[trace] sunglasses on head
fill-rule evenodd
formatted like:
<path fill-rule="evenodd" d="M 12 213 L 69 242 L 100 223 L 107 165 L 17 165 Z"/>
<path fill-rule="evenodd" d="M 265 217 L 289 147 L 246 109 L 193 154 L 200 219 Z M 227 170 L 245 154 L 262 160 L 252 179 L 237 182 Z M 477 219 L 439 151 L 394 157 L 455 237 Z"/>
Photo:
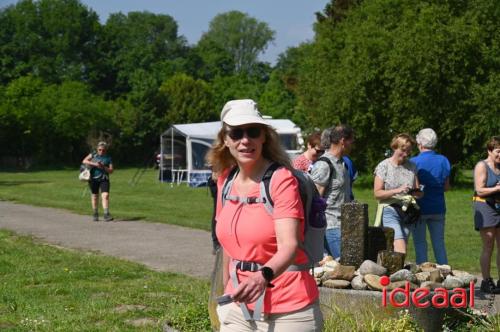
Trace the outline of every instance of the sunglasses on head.
<path fill-rule="evenodd" d="M 229 137 L 233 140 L 240 140 L 244 137 L 245 133 L 248 138 L 250 138 L 254 139 L 259 137 L 261 133 L 261 127 L 257 126 L 251 126 L 253 127 L 249 127 L 241 128 L 242 127 L 233 128 L 229 129 L 227 133 Z"/>

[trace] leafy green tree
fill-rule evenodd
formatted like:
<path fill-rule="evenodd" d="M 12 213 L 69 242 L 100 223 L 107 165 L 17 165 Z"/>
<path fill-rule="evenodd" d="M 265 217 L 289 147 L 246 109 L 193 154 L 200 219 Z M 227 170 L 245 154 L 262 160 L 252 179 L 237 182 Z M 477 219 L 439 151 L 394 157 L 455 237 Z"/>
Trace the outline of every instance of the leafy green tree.
<path fill-rule="evenodd" d="M 273 70 L 262 94 L 259 98 L 259 102 L 262 108 L 266 113 L 276 118 L 289 118 L 299 125 L 307 131 L 313 129 L 312 124 L 308 120 L 307 115 L 302 109 L 297 96 L 297 89 L 299 84 L 300 73 L 305 69 L 304 65 L 307 63 L 307 59 L 312 56 L 312 45 L 309 43 L 304 43 L 296 47 L 291 47 L 279 56 L 277 63 Z"/>
<path fill-rule="evenodd" d="M 235 73 L 250 72 L 255 69 L 258 59 L 258 55 L 263 52 L 274 39 L 275 32 L 270 29 L 267 23 L 260 22 L 246 14 L 238 11 L 232 11 L 220 14 L 214 17 L 210 24 L 209 29 L 201 38 L 197 46 L 202 50 L 201 55 L 204 60 L 210 64 L 218 64 L 230 65 L 229 59 L 231 59 Z"/>
<path fill-rule="evenodd" d="M 331 25 L 335 25 L 342 21 L 346 17 L 349 10 L 353 7 L 360 3 L 363 0 L 332 0 L 328 3 L 327 3 L 323 11 L 324 12 L 317 12 L 316 15 L 317 21 L 323 24 L 327 23 Z"/>
<path fill-rule="evenodd" d="M 221 77 L 221 76 L 216 77 L 210 84 L 213 92 L 214 105 L 219 112 L 227 101 L 235 99 L 253 99 L 258 102 L 259 102 L 261 96 L 264 91 L 266 82 L 259 78 L 249 75 L 239 74 L 241 75 L 234 75 Z"/>
<path fill-rule="evenodd" d="M 200 39 L 200 42 L 195 46 L 193 51 L 198 57 L 200 62 L 199 67 L 196 73 L 197 76 L 206 80 L 210 80 L 218 76 L 227 76 L 233 73 L 236 65 L 232 56 L 223 46 L 210 39 Z"/>
<path fill-rule="evenodd" d="M 159 90 L 159 98 L 163 99 L 163 105 L 165 105 L 165 114 L 164 118 L 167 124 L 183 123 L 190 122 L 200 122 L 216 120 L 218 112 L 215 109 L 212 100 L 212 94 L 209 85 L 205 82 L 199 79 L 195 79 L 183 73 L 180 73 L 173 76 L 162 84 Z"/>
<path fill-rule="evenodd" d="M 27 76 L 12 81 L 5 89 L 0 110 L 0 119 L 2 119 L 0 141 L 6 144 L 1 154 L 22 158 L 24 160 L 34 159 L 37 163 L 62 164 L 69 162 L 77 162 L 82 155 L 87 149 L 85 142 L 89 132 L 103 130 L 113 126 L 109 113 L 104 101 L 100 97 L 93 95 L 84 83 L 68 81 L 58 85 L 46 85 L 38 78 Z"/>
<path fill-rule="evenodd" d="M 170 76 L 179 69 L 176 60 L 187 52 L 186 41 L 183 37 L 179 37 L 177 24 L 171 16 L 144 12 L 129 12 L 128 14 L 116 13 L 110 15 L 103 29 L 103 36 L 100 48 L 104 55 L 104 69 L 106 76 L 101 83 L 101 88 L 106 89 L 112 88 L 111 96 L 119 96 L 127 93 L 133 88 L 135 77 L 143 74 L 137 74 L 136 71 L 145 71 L 150 73 L 157 83 L 157 88 L 161 82 Z"/>
<path fill-rule="evenodd" d="M 274 71 L 271 75 L 270 79 L 266 84 L 262 93 L 259 98 L 259 108 L 264 114 L 272 116 L 274 118 L 294 118 L 295 100 L 295 96 L 286 87 L 281 75 L 278 71 Z"/>
<path fill-rule="evenodd" d="M 27 76 L 12 81 L 4 90 L 0 110 L 0 138 L 2 154 L 6 156 L 14 156 L 20 158 L 25 162 L 37 151 L 43 147 L 43 139 L 50 130 L 50 116 L 40 107 L 37 99 L 44 87 L 43 82 L 38 78 Z"/>
<path fill-rule="evenodd" d="M 365 0 L 360 5 L 350 9 L 344 20 L 333 29 L 321 25 L 330 23 L 318 22 L 312 56 L 303 65 L 298 88 L 299 104 L 303 105 L 309 119 L 317 126 L 346 122 L 356 129 L 358 146 L 363 146 L 363 151 L 354 152 L 358 166 L 370 168 L 382 159 L 391 137 L 397 132 L 408 132 L 414 134 L 423 127 L 433 127 L 440 137 L 438 149 L 456 163 L 466 161 L 473 151 L 481 147 L 471 145 L 472 141 L 482 140 L 488 134 L 498 133 L 498 125 L 492 125 L 478 133 L 476 126 L 464 127 L 464 123 L 469 123 L 471 116 L 481 110 L 488 113 L 487 118 L 498 118 L 498 107 L 487 105 L 484 98 L 495 100 L 495 94 L 491 95 L 498 72 L 498 33 L 500 26 L 500 12 L 495 0 L 479 0 L 466 3 L 462 1 L 425 1 L 413 2 L 402 0 Z"/>
<path fill-rule="evenodd" d="M 94 75 L 93 69 L 97 59 L 96 48 L 100 26 L 96 13 L 84 6 L 77 0 L 22 0 L 17 3 L 0 10 L 0 82 L 5 84 L 16 78 L 30 74 L 37 77 L 41 77 L 46 82 L 57 83 L 67 80 L 91 81 Z"/>
<path fill-rule="evenodd" d="M 151 155 L 158 142 L 159 133 L 165 129 L 164 110 L 158 103 L 158 93 L 161 83 L 168 79 L 178 72 L 190 72 L 199 66 L 193 52 L 187 46 L 186 40 L 178 34 L 177 24 L 171 16 L 155 14 L 147 12 L 131 12 L 126 15 L 121 13 L 111 14 L 103 28 L 103 37 L 99 47 L 104 56 L 103 71 L 105 75 L 99 86 L 100 90 L 105 91 L 107 97 L 116 101 L 111 104 L 113 114 L 123 121 L 117 126 L 126 125 L 126 133 L 118 130 L 119 138 L 116 142 L 115 147 L 125 151 L 116 153 L 128 161 L 142 162 Z"/>

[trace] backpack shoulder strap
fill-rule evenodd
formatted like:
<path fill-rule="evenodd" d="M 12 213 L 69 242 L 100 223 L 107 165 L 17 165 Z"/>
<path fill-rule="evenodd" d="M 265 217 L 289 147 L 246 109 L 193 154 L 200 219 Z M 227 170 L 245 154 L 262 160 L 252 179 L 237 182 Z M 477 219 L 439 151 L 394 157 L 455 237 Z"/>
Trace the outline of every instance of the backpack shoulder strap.
<path fill-rule="evenodd" d="M 222 206 L 224 206 L 227 199 L 227 197 L 231 190 L 234 180 L 235 177 L 239 171 L 239 168 L 236 166 L 231 169 L 231 170 L 226 178 L 222 187 L 221 194 L 221 202 Z"/>
<path fill-rule="evenodd" d="M 331 178 L 333 177 L 335 173 L 335 169 L 333 164 L 331 160 L 328 158 L 323 156 L 319 158 L 318 157 L 317 161 L 322 161 L 328 164 L 329 168 L 329 183 L 331 182 Z"/>
<path fill-rule="evenodd" d="M 263 203 L 265 207 L 269 214 L 272 214 L 274 206 L 274 203 L 272 199 L 270 191 L 271 183 L 272 176 L 277 169 L 281 167 L 281 165 L 277 163 L 272 163 L 268 168 L 264 174 L 260 183 L 260 194 L 263 199 Z"/>

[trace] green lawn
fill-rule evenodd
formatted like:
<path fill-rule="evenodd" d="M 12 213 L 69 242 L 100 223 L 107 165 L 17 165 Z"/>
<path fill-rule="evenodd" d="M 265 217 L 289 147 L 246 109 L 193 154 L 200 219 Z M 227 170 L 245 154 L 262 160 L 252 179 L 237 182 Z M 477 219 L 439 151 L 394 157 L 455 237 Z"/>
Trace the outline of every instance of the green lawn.
<path fill-rule="evenodd" d="M 0 331 L 9 331 L 162 331 L 166 322 L 180 331 L 210 331 L 207 307 L 209 286 L 208 282 L 176 274 L 155 272 L 141 265 L 91 253 L 66 250 L 32 242 L 31 238 L 18 236 L 6 231 L 0 231 Z"/>
<path fill-rule="evenodd" d="M 127 220 L 147 220 L 209 230 L 212 202 L 207 188 L 190 188 L 185 185 L 175 186 L 157 182 L 157 171 L 147 170 L 134 187 L 128 183 L 134 176 L 136 169 L 119 169 L 112 175 L 111 204 L 111 211 L 117 218 Z M 23 173 L 19 172 L 0 172 L 0 199 L 20 202 L 28 204 L 62 208 L 90 216 L 89 192 L 85 190 L 86 185 L 77 181 L 77 170 L 58 170 Z M 448 209 L 446 231 L 446 243 L 450 264 L 454 268 L 479 273 L 479 257 L 481 245 L 479 235 L 473 228 L 471 194 L 472 196 L 472 184 L 470 178 L 465 178 L 465 184 L 446 193 L 446 197 Z M 369 205 L 370 224 L 373 224 L 376 206 L 371 187 L 371 178 L 361 178 L 354 186 L 356 199 Z M 410 241 L 409 260 L 414 260 L 412 240 Z M 434 260 L 431 251 L 428 259 Z M 494 265 L 491 271 L 496 271 Z M 491 275 L 496 276 L 495 272 Z"/>

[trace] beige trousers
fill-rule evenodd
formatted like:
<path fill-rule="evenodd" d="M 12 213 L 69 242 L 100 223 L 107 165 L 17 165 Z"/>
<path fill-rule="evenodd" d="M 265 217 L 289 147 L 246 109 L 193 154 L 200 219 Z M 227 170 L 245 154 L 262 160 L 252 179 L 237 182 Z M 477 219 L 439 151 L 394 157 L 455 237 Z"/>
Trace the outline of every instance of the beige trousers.
<path fill-rule="evenodd" d="M 316 302 L 300 310 L 288 313 L 276 314 L 264 314 L 264 321 L 246 321 L 238 304 L 232 303 L 217 307 L 217 311 L 220 323 L 220 332 L 245 332 L 250 331 L 271 332 L 317 332 L 322 331 L 323 325 L 323 319 L 318 300 Z"/>

